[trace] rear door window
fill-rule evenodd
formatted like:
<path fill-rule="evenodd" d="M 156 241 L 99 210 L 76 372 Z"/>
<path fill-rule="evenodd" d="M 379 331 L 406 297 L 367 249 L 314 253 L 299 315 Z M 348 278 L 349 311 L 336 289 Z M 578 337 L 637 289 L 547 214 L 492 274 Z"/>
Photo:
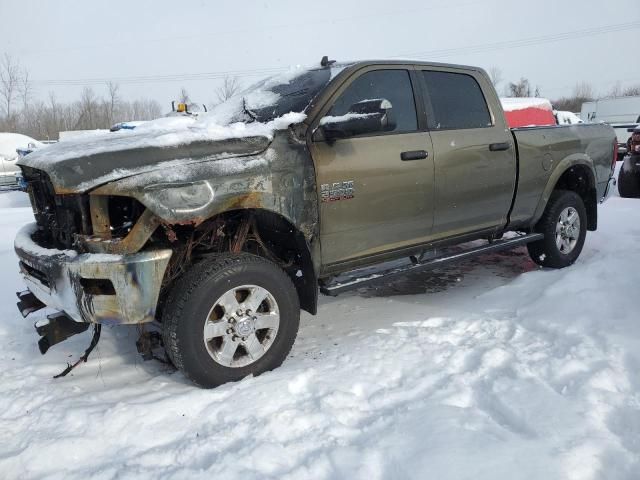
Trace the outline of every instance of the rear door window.
<path fill-rule="evenodd" d="M 423 71 L 422 73 L 427 91 L 426 108 L 428 119 L 428 127 L 432 130 L 465 129 L 482 128 L 492 126 L 492 119 L 483 93 L 480 86 L 472 76 L 465 74 L 435 71 Z"/>

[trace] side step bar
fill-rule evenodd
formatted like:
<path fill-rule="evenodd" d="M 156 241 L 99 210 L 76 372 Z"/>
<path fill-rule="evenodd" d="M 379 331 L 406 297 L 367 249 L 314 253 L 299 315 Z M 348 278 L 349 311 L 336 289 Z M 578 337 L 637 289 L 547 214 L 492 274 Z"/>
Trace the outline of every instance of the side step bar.
<path fill-rule="evenodd" d="M 347 278 L 320 286 L 321 293 L 332 296 L 336 296 L 341 293 L 366 286 L 381 280 L 390 280 L 411 273 L 434 269 L 454 263 L 472 258 L 483 254 L 506 250 L 532 242 L 542 240 L 545 235 L 538 233 L 534 233 L 497 241 L 479 247 L 471 248 L 465 251 L 440 256 L 421 262 L 405 265 L 387 270 L 349 278 Z"/>

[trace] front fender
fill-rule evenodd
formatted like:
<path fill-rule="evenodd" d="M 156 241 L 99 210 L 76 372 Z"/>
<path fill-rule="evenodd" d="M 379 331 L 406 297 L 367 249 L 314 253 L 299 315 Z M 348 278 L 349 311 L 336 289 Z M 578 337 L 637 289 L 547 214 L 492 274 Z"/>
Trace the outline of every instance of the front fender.
<path fill-rule="evenodd" d="M 258 155 L 231 158 L 173 166 L 169 169 L 162 169 L 143 173 L 107 184 L 92 191 L 92 195 L 116 195 L 133 197 L 159 218 L 162 223 L 199 225 L 208 219 L 224 212 L 243 209 L 260 209 L 270 211 L 283 217 L 303 232 L 308 242 L 317 235 L 317 217 L 315 179 L 312 164 L 303 145 L 296 145 L 284 134 L 277 133 L 269 149 Z"/>

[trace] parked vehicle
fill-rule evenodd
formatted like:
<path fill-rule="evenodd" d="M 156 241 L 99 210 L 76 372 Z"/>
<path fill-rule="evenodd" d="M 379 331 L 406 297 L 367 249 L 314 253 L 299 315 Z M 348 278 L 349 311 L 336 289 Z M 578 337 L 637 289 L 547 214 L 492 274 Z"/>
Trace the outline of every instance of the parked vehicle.
<path fill-rule="evenodd" d="M 592 123 L 603 122 L 611 124 L 620 123 L 640 123 L 640 96 L 630 96 L 608 99 L 604 99 L 583 103 L 582 105 L 580 117 L 586 122 Z"/>
<path fill-rule="evenodd" d="M 268 79 L 196 118 L 187 128 L 168 134 L 147 123 L 127 135 L 112 135 L 71 145 L 62 142 L 20 160 L 37 223 L 25 226 L 16 237 L 15 248 L 28 290 L 19 294 L 23 315 L 47 306 L 61 311 L 39 328 L 41 351 L 94 324 L 94 336 L 88 352 L 98 341 L 101 324 L 139 324 L 160 321 L 164 346 L 174 365 L 199 386 L 210 387 L 276 368 L 285 360 L 296 338 L 301 308 L 315 315 L 319 293 L 334 295 L 375 282 L 491 252 L 526 245 L 533 261 L 547 268 L 564 268 L 577 261 L 588 231 L 597 230 L 599 202 L 605 198 L 613 181 L 615 134 L 609 125 L 593 124 L 509 129 L 498 97 L 486 72 L 476 67 L 397 61 L 373 61 L 337 64 L 324 58 L 320 67 Z M 154 337 L 142 335 L 139 346 L 147 356 Z"/>
<path fill-rule="evenodd" d="M 554 115 L 556 119 L 556 123 L 562 125 L 568 125 L 584 123 L 584 122 L 579 116 L 572 112 L 568 111 L 562 111 L 554 110 Z"/>
<path fill-rule="evenodd" d="M 544 98 L 530 97 L 506 97 L 500 99 L 507 123 L 510 128 L 537 126 L 548 126 L 555 125 L 557 121 L 550 101 Z"/>
<path fill-rule="evenodd" d="M 615 132 L 618 144 L 618 161 L 622 161 L 629 152 L 629 143 L 631 136 L 631 134 L 636 127 L 640 126 L 640 124 L 617 124 L 615 123 L 611 125 Z"/>
<path fill-rule="evenodd" d="M 621 197 L 634 198 L 640 197 L 640 125 L 631 131 L 632 134 L 628 142 L 628 147 L 629 155 L 625 158 L 618 177 L 618 190 Z"/>
<path fill-rule="evenodd" d="M 18 187 L 16 175 L 20 172 L 16 164 L 21 152 L 25 154 L 40 146 L 40 142 L 32 138 L 25 135 L 14 133 L 0 133 L 0 186 L 5 187 Z"/>
<path fill-rule="evenodd" d="M 627 153 L 627 142 L 630 136 L 630 131 L 640 124 L 640 96 L 631 96 L 609 99 L 605 99 L 583 103 L 581 111 L 581 117 L 584 121 L 593 123 L 604 122 L 610 124 L 615 130 L 618 143 L 618 161 L 623 160 Z"/>

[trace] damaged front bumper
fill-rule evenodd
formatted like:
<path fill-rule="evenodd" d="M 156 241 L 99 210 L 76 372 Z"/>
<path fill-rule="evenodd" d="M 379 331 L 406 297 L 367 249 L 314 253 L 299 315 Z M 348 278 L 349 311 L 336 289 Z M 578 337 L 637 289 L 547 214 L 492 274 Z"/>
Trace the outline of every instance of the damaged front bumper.
<path fill-rule="evenodd" d="M 46 306 L 62 311 L 77 322 L 116 324 L 135 324 L 153 321 L 164 273 L 172 253 L 170 249 L 155 250 L 123 255 L 107 254 L 78 253 L 72 250 L 61 250 L 45 248 L 37 244 L 31 237 L 37 228 L 35 224 L 29 224 L 22 228 L 16 237 L 14 247 L 20 261 L 20 268 L 28 289 Z"/>

